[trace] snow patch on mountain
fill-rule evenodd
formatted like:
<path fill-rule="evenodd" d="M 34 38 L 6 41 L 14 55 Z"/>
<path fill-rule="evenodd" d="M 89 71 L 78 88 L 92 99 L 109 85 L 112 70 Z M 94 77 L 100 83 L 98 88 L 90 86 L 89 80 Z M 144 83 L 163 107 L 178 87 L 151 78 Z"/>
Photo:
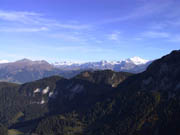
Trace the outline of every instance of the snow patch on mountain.
<path fill-rule="evenodd" d="M 40 91 L 43 95 L 48 93 L 50 91 L 50 87 L 48 85 L 47 87 L 43 89 L 37 88 L 32 92 L 36 93 L 40 93 Z"/>
<path fill-rule="evenodd" d="M 50 88 L 48 85 L 46 88 L 42 90 L 42 94 L 47 94 L 49 92 Z"/>
<path fill-rule="evenodd" d="M 49 97 L 52 97 L 54 93 L 55 92 L 50 92 L 49 95 Z"/>
<path fill-rule="evenodd" d="M 73 61 L 74 62 L 70 61 L 62 61 L 58 62 L 52 63 L 53 65 L 58 66 L 65 66 L 63 65 L 68 66 L 75 65 L 79 65 L 83 64 L 83 62 L 79 62 Z"/>
<path fill-rule="evenodd" d="M 49 98 L 56 98 L 57 94 L 58 96 L 58 91 L 53 91 L 55 92 L 49 92 L 49 96 L 48 94 Z"/>
<path fill-rule="evenodd" d="M 38 93 L 42 91 L 38 88 L 34 90 L 34 93 Z"/>
<path fill-rule="evenodd" d="M 41 104 L 45 104 L 45 100 L 43 98 L 40 103 Z"/>

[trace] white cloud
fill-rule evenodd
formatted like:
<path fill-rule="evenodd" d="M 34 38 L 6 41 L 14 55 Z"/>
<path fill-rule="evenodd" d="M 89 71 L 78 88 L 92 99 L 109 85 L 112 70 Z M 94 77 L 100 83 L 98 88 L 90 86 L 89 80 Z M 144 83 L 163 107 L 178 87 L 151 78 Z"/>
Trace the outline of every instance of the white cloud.
<path fill-rule="evenodd" d="M 138 41 L 142 41 L 144 39 L 140 37 L 136 37 L 134 38 L 133 39 L 133 40 Z"/>
<path fill-rule="evenodd" d="M 75 45 L 77 46 L 64 46 L 57 48 L 56 47 L 56 51 L 63 52 L 67 52 L 65 51 L 72 52 L 80 52 L 78 51 L 85 53 L 106 53 L 104 52 L 108 53 L 113 52 L 115 51 L 112 49 L 107 49 L 96 46 L 90 46 L 86 45 L 88 46 L 82 45 L 84 46 L 80 45 Z"/>
<path fill-rule="evenodd" d="M 143 33 L 142 33 L 140 37 L 140 39 L 153 38 L 151 39 L 160 38 L 167 42 L 175 42 L 179 43 L 180 41 L 180 35 L 173 33 L 163 32 L 151 31 L 147 31 Z"/>
<path fill-rule="evenodd" d="M 175 35 L 171 37 L 168 41 L 173 42 L 180 42 L 180 35 Z"/>
<path fill-rule="evenodd" d="M 56 26 L 60 28 L 69 29 L 79 30 L 84 29 L 88 29 L 92 27 L 89 25 L 84 25 L 72 24 L 68 24 L 54 23 L 56 24 L 51 24 L 52 26 Z"/>
<path fill-rule="evenodd" d="M 5 21 L 3 22 L 12 22 L 10 25 L 9 23 L 6 25 L 8 25 L 7 27 L 12 24 L 12 25 L 16 24 L 17 25 L 21 24 L 26 26 L 28 28 L 19 28 L 22 29 L 29 29 L 27 30 L 19 30 L 20 33 L 20 31 L 24 32 L 29 31 L 30 27 L 31 26 L 40 27 L 37 29 L 39 29 L 47 27 L 49 29 L 66 29 L 77 30 L 90 29 L 92 26 L 85 24 L 79 24 L 76 20 L 76 23 L 63 23 L 59 22 L 59 20 L 52 19 L 48 18 L 48 19 L 42 14 L 37 13 L 33 12 L 29 12 L 15 11 L 6 11 L 0 10 L 0 20 Z M 32 30 L 35 31 L 37 30 Z"/>
<path fill-rule="evenodd" d="M 25 12 L 9 11 L 4 11 L 0 10 L 0 19 L 3 20 L 8 21 L 12 21 L 26 23 L 38 23 L 39 21 L 40 16 L 41 18 L 41 14 L 36 13 L 32 12 Z"/>
<path fill-rule="evenodd" d="M 120 17 L 107 19 L 100 23 L 112 23 L 116 22 L 125 21 L 129 20 L 134 19 L 145 17 L 147 17 L 151 15 L 156 15 L 161 13 L 165 11 L 166 11 L 166 9 L 174 4 L 174 2 L 172 1 L 166 0 L 165 2 L 162 0 L 150 0 L 152 1 L 143 2 L 143 4 L 142 5 L 138 7 L 131 11 L 133 12 L 129 13 L 128 13 L 124 16 L 122 16 Z"/>
<path fill-rule="evenodd" d="M 80 42 L 84 40 L 79 36 L 77 36 L 67 33 L 56 33 L 58 34 L 54 34 L 48 35 L 51 37 L 61 39 L 62 40 L 71 41 L 75 42 L 73 41 L 77 42 Z"/>
<path fill-rule="evenodd" d="M 95 40 L 95 42 L 99 44 L 103 43 L 103 41 L 101 40 Z"/>
<path fill-rule="evenodd" d="M 155 30 L 162 30 L 166 28 L 167 26 L 168 28 L 168 24 L 165 22 L 154 22 L 150 24 L 149 28 Z"/>
<path fill-rule="evenodd" d="M 113 33 L 108 35 L 108 39 L 111 40 L 118 41 L 120 38 L 120 32 L 115 32 Z"/>
<path fill-rule="evenodd" d="M 151 38 L 169 38 L 170 36 L 170 34 L 166 32 L 162 32 L 152 31 L 148 31 L 141 34 L 142 37 Z"/>
<path fill-rule="evenodd" d="M 169 26 L 178 27 L 180 26 L 180 15 L 179 18 L 172 19 L 167 21 L 167 25 Z"/>
<path fill-rule="evenodd" d="M 118 40 L 119 39 L 119 35 L 117 34 L 111 34 L 110 36 L 109 34 L 109 39 L 112 40 Z"/>
<path fill-rule="evenodd" d="M 38 28 L 2 28 L 1 27 L 0 32 L 35 32 L 48 31 L 49 29 L 45 27 L 42 27 Z"/>

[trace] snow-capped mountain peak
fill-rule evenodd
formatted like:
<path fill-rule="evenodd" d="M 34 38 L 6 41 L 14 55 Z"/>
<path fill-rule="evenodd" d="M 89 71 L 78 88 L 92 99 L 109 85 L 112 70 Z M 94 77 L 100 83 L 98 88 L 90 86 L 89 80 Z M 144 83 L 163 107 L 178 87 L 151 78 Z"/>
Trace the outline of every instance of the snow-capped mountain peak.
<path fill-rule="evenodd" d="M 0 60 L 0 64 L 6 63 L 10 63 L 9 62 L 8 60 Z"/>
<path fill-rule="evenodd" d="M 145 64 L 149 61 L 144 59 L 143 59 L 137 56 L 133 57 L 129 59 L 127 59 L 137 65 Z"/>
<path fill-rule="evenodd" d="M 75 62 L 69 61 L 59 61 L 61 62 L 57 62 L 53 63 L 53 65 L 58 66 L 66 66 L 77 65 L 84 64 L 82 62 L 78 62 L 74 61 Z"/>
<path fill-rule="evenodd" d="M 71 66 L 78 65 L 76 66 L 80 65 L 78 66 L 85 65 L 94 65 L 98 66 L 96 65 L 100 66 L 113 65 L 121 64 L 123 62 L 128 63 L 132 63 L 136 65 L 140 65 L 145 64 L 149 61 L 144 59 L 143 59 L 139 57 L 136 56 L 125 60 L 117 61 L 110 61 L 104 60 L 96 62 L 84 62 L 68 61 L 63 61 L 52 63 L 52 65 L 57 66 L 64 66 L 62 67 L 67 66 Z"/>

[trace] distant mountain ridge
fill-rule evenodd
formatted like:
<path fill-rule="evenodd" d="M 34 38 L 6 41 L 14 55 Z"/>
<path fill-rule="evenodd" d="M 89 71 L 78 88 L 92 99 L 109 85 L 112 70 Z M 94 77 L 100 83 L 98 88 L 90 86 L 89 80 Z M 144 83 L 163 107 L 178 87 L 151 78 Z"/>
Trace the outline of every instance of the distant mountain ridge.
<path fill-rule="evenodd" d="M 2 64 L 0 60 L 0 81 L 14 82 L 17 83 L 24 83 L 34 81 L 42 78 L 51 76 L 55 75 L 59 75 L 64 77 L 67 78 L 71 78 L 80 73 L 81 72 L 88 70 L 108 70 L 106 69 L 112 70 L 118 72 L 122 72 L 139 73 L 145 71 L 147 67 L 152 61 L 149 61 L 138 57 L 134 57 L 125 60 L 119 61 L 105 61 L 105 60 L 97 62 L 88 62 L 84 63 L 72 62 L 68 62 L 68 61 L 57 63 L 59 62 L 53 63 L 49 63 L 45 60 L 41 60 L 33 61 L 29 59 L 24 59 L 13 62 L 8 62 L 4 60 L 3 59 Z"/>
<path fill-rule="evenodd" d="M 65 70 L 86 70 L 90 69 L 97 70 L 104 70 L 109 69 L 118 72 L 124 71 L 122 72 L 139 73 L 145 71 L 148 66 L 152 63 L 152 61 L 143 59 L 139 57 L 135 56 L 136 57 L 125 59 L 126 60 L 116 61 L 110 61 L 104 60 L 96 62 L 83 62 L 85 63 L 79 62 L 70 62 L 72 61 L 57 62 L 53 63 L 54 66 L 60 69 Z"/>
<path fill-rule="evenodd" d="M 57 62 L 53 63 L 54 66 L 60 68 L 65 68 L 70 69 L 79 68 L 83 69 L 84 68 L 102 69 L 113 69 L 116 64 L 116 66 L 118 65 L 122 65 L 124 63 L 129 63 L 135 65 L 143 65 L 149 62 L 149 60 L 146 60 L 136 56 L 134 57 L 123 60 L 117 61 L 109 61 L 105 60 L 94 62 L 75 62 L 67 61 Z"/>
<path fill-rule="evenodd" d="M 146 64 L 146 63 L 150 61 L 145 59 L 144 59 L 137 56 L 133 56 L 135 57 L 129 58 L 124 60 L 116 61 L 115 60 L 113 61 L 104 60 L 95 62 L 85 62 L 69 61 L 65 61 L 55 62 L 50 65 L 59 66 L 65 66 L 78 65 L 89 64 L 87 63 L 91 64 L 89 63 L 94 64 L 101 63 L 103 65 L 107 65 L 105 64 L 109 65 L 107 64 L 112 65 L 121 64 L 122 62 L 133 63 L 136 65 Z M 43 60 L 35 60 L 35 61 L 25 58 L 24 59 L 18 60 L 14 62 L 10 62 L 7 60 L 0 60 L 0 64 L 11 63 L 19 62 L 34 63 L 40 63 L 45 62 L 43 63 L 48 63 L 47 61 Z"/>
<path fill-rule="evenodd" d="M 78 62 L 70 62 L 66 61 L 62 62 L 57 62 L 53 63 L 54 66 L 60 69 L 65 70 L 75 70 L 79 69 L 84 70 L 90 69 L 97 70 L 104 70 L 109 69 L 118 72 L 120 71 L 134 73 L 139 73 L 145 71 L 148 66 L 148 65 L 152 63 L 152 61 L 143 59 L 139 57 L 136 56 L 134 57 L 123 60 L 117 61 L 110 61 L 104 60 L 96 62 L 83 62 L 85 63 Z"/>
<path fill-rule="evenodd" d="M 69 78 L 74 76 L 81 72 L 80 70 L 72 71 L 64 71 L 54 67 L 54 66 L 50 64 L 46 61 L 42 60 L 43 61 L 34 61 L 27 59 L 23 59 L 15 62 L 4 63 L 0 64 L 0 80 L 1 82 L 5 81 L 7 82 L 24 83 L 34 81 L 40 79 L 51 76 L 55 75 L 59 75 Z"/>

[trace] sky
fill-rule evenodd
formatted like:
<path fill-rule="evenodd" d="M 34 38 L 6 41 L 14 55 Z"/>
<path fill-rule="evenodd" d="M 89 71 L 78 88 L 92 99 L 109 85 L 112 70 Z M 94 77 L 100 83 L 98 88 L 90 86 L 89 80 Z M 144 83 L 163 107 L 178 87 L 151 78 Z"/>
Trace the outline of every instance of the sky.
<path fill-rule="evenodd" d="M 180 48 L 180 0 L 0 0 L 0 60 L 6 60 L 13 61 L 24 58 L 28 58 L 34 60 L 46 60 L 50 62 L 61 61 L 79 61 L 83 62 L 88 61 L 111 60 L 120 60 L 136 56 L 151 60 L 159 58 L 171 52 Z"/>

